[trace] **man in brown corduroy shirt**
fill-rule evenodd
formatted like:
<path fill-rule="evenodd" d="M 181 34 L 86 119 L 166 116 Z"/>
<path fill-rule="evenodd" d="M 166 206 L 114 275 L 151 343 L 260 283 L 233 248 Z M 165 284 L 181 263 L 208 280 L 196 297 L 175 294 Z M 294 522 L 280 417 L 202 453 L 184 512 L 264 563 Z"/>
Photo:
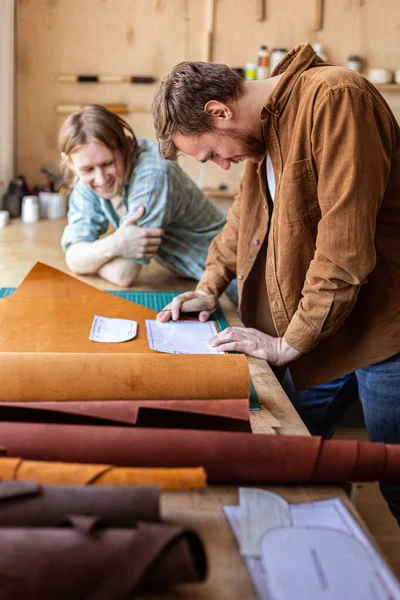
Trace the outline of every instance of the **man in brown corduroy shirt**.
<path fill-rule="evenodd" d="M 220 296 L 233 278 L 238 277 L 240 315 L 246 328 L 230 328 L 217 335 L 212 342 L 220 351 L 234 350 L 265 359 L 274 366 L 289 365 L 286 378 L 293 403 L 312 433 L 330 435 L 343 409 L 359 395 L 371 440 L 400 444 L 400 129 L 386 102 L 373 85 L 357 73 L 322 62 L 308 43 L 292 48 L 266 81 L 243 81 L 224 65 L 201 63 L 180 63 L 164 78 L 153 105 L 156 133 L 164 156 L 173 160 L 183 151 L 202 162 L 209 160 L 228 170 L 231 163 L 248 159 L 240 193 L 232 206 L 226 226 L 211 244 L 205 272 L 195 291 L 181 295 L 158 317 L 162 321 L 178 318 L 181 301 L 205 293 Z M 400 484 L 383 490 L 393 512 L 400 519 Z M 204 310 L 199 319 L 206 320 L 210 313 Z"/>

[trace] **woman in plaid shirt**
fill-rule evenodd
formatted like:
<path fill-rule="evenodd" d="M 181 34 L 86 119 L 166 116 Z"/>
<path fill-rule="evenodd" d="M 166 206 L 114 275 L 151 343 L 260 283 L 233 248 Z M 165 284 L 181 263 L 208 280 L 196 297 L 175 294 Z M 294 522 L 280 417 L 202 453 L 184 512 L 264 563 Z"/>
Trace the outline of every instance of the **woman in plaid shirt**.
<path fill-rule="evenodd" d="M 199 280 L 202 276 L 210 243 L 225 225 L 226 218 L 204 195 L 188 176 L 175 163 L 165 159 L 160 155 L 156 144 L 143 138 L 136 138 L 131 128 L 125 121 L 102 106 L 91 105 L 69 116 L 60 130 L 59 142 L 63 164 L 77 178 L 69 202 L 68 223 L 64 231 L 61 242 L 66 254 L 66 262 L 72 272 L 82 275 L 95 273 L 114 284 L 127 288 L 135 282 L 142 266 L 153 258 L 177 274 Z M 229 297 L 237 304 L 236 280 L 227 291 Z M 104 237 L 111 223 L 116 232 Z"/>

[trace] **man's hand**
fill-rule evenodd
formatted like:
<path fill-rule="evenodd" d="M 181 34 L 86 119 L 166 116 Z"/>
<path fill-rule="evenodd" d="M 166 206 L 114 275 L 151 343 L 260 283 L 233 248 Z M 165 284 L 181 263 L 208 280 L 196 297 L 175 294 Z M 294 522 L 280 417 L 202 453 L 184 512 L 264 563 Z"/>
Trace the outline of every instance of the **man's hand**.
<path fill-rule="evenodd" d="M 285 342 L 284 338 L 274 338 L 255 329 L 240 327 L 229 327 L 210 340 L 209 344 L 221 351 L 235 351 L 243 353 L 247 355 L 263 359 L 275 366 L 283 366 L 301 356 L 301 353 L 292 348 Z"/>
<path fill-rule="evenodd" d="M 146 209 L 142 206 L 127 218 L 116 232 L 112 234 L 113 242 L 113 252 L 114 256 L 118 256 L 124 258 L 152 258 L 157 252 L 162 240 L 163 230 L 158 228 L 150 228 L 140 227 L 135 224 L 143 217 Z"/>
<path fill-rule="evenodd" d="M 207 296 L 206 292 L 198 291 L 195 292 L 191 291 L 180 294 L 177 296 L 161 311 L 157 315 L 156 319 L 160 322 L 165 323 L 171 319 L 175 321 L 179 319 L 180 311 L 181 306 L 184 301 L 194 298 L 199 298 L 202 296 Z M 215 312 L 215 308 L 211 310 L 201 311 L 199 314 L 199 321 L 203 322 L 207 321 L 211 314 Z"/>

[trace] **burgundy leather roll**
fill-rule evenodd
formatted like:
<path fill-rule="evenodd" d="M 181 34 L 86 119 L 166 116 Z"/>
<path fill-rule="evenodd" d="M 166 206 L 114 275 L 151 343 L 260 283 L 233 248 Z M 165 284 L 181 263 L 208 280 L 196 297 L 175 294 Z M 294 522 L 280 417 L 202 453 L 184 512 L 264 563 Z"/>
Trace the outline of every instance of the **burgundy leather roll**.
<path fill-rule="evenodd" d="M 205 579 L 207 567 L 203 545 L 197 535 L 180 527 L 157 524 L 140 523 L 136 529 L 99 529 L 95 519 L 88 517 L 71 517 L 72 528 L 0 528 L 0 599 L 5 600 L 124 600 L 132 597 L 137 588 L 155 587 L 162 589 L 178 583 L 200 581 Z"/>
<path fill-rule="evenodd" d="M 123 466 L 152 467 L 205 467 L 209 483 L 248 483 L 321 481 L 326 482 L 350 481 L 400 480 L 400 445 L 388 445 L 380 443 L 334 440 L 323 441 L 320 437 L 302 436 L 280 436 L 234 432 L 222 432 L 169 429 L 131 428 L 77 425 L 49 425 L 34 423 L 4 423 L 0 424 L 0 445 L 5 447 L 9 456 L 17 456 L 27 459 L 38 460 L 95 463 L 105 463 Z"/>
<path fill-rule="evenodd" d="M 119 527 L 132 527 L 139 521 L 159 522 L 160 518 L 159 511 L 159 488 L 155 486 L 110 486 L 40 485 L 32 481 L 0 482 L 0 527 L 7 526 L 17 526 L 54 527 L 62 525 L 71 514 L 95 516 L 106 526 Z"/>

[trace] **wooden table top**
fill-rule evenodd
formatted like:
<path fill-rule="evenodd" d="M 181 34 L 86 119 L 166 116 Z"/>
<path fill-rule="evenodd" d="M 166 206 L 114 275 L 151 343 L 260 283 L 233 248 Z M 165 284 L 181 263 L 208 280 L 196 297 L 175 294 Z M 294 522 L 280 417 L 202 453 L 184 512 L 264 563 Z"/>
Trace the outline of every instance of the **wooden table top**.
<path fill-rule="evenodd" d="M 210 564 L 209 576 L 205 584 L 180 586 L 169 593 L 150 596 L 155 599 L 177 598 L 190 600 L 207 599 L 251 600 L 257 597 L 244 563 L 239 553 L 233 535 L 221 509 L 224 504 L 238 504 L 237 486 L 221 487 L 216 486 L 201 490 L 162 493 L 162 513 L 165 520 L 179 523 L 196 530 L 204 541 Z M 37 260 L 68 273 L 59 241 L 66 221 L 42 220 L 34 224 L 24 224 L 17 220 L 11 220 L 10 224 L 0 231 L 0 287 L 17 287 Z M 307 430 L 266 362 L 259 359 L 249 359 L 249 367 L 254 387 L 263 406 L 261 411 L 251 413 L 250 418 L 253 432 L 283 435 L 308 435 Z M 196 282 L 173 274 L 152 261 L 150 265 L 144 266 L 134 289 L 157 291 L 184 291 L 195 288 Z M 282 495 L 290 502 L 302 502 L 340 496 L 363 526 L 361 519 L 349 502 L 341 486 L 311 486 L 272 486 L 264 487 Z M 235 309 L 227 298 L 223 297 L 220 304 L 230 325 L 241 325 Z M 80 279 L 100 289 L 107 290 L 121 289 L 95 276 L 87 276 Z"/>

